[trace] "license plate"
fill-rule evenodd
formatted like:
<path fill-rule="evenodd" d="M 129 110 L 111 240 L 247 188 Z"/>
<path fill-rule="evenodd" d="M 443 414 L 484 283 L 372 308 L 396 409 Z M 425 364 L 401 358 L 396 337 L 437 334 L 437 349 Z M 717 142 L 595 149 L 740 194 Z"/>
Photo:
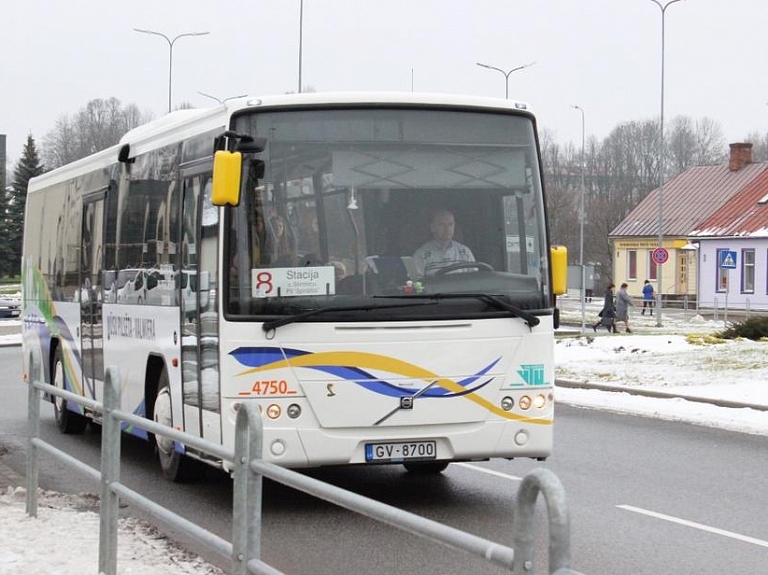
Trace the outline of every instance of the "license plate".
<path fill-rule="evenodd" d="M 412 441 L 410 442 L 370 443 L 365 444 L 365 450 L 366 462 L 395 462 L 415 460 L 427 460 L 436 458 L 436 441 Z"/>

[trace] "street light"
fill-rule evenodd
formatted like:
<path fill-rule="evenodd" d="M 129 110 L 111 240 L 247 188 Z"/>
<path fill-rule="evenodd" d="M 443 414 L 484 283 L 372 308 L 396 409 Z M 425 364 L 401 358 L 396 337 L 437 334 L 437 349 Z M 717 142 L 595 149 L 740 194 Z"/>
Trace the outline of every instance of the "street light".
<path fill-rule="evenodd" d="M 171 38 L 162 33 L 150 30 L 134 28 L 134 31 L 147 34 L 159 36 L 165 39 L 169 45 L 169 70 L 168 103 L 168 112 L 171 112 L 172 102 L 172 76 L 173 54 L 173 46 L 176 41 L 182 37 L 195 36 L 201 36 L 209 34 L 209 31 L 198 32 L 183 33 Z"/>
<path fill-rule="evenodd" d="M 227 101 L 232 99 L 241 98 L 246 96 L 246 94 L 239 95 L 237 96 L 233 96 L 222 99 L 219 98 L 201 91 L 197 91 L 198 94 L 216 101 L 220 104 L 222 104 Z"/>
<path fill-rule="evenodd" d="M 580 224 L 580 235 L 579 262 L 581 277 L 580 302 L 581 306 L 581 332 L 584 333 L 586 324 L 585 315 L 585 277 L 584 254 L 584 221 L 585 217 L 584 208 L 585 182 L 585 171 L 586 167 L 585 156 L 585 112 L 579 105 L 572 105 L 572 107 L 581 113 L 582 127 L 581 167 L 581 186 L 579 216 Z"/>
<path fill-rule="evenodd" d="M 660 107 L 659 182 L 658 207 L 658 247 L 663 249 L 663 197 L 665 154 L 664 125 L 664 106 L 665 34 L 665 17 L 666 9 L 673 4 L 682 0 L 669 0 L 666 4 L 662 4 L 659 0 L 649 0 L 660 8 L 661 14 L 661 88 Z M 657 296 L 657 327 L 662 327 L 662 301 L 663 297 L 662 280 L 662 271 L 663 265 L 656 263 L 658 295 Z"/>
<path fill-rule="evenodd" d="M 302 91 L 301 83 L 302 85 L 302 59 L 303 37 L 303 0 L 300 0 L 299 30 L 299 42 L 298 65 L 298 91 L 299 95 Z"/>
<path fill-rule="evenodd" d="M 505 76 L 506 87 L 505 96 L 508 99 L 509 92 L 508 87 L 509 76 L 514 72 L 531 66 L 537 63 L 533 62 L 520 66 L 516 67 L 506 72 L 499 68 L 482 63 L 477 62 L 476 65 L 488 69 L 497 71 L 501 73 Z"/>

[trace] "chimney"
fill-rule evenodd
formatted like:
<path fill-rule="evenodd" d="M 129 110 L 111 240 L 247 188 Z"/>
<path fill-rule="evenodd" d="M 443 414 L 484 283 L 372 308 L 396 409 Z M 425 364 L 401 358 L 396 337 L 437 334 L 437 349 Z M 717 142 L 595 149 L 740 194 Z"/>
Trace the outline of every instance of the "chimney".
<path fill-rule="evenodd" d="M 752 162 L 752 148 L 753 144 L 749 143 L 732 143 L 730 145 L 729 171 L 738 171 L 748 164 Z"/>

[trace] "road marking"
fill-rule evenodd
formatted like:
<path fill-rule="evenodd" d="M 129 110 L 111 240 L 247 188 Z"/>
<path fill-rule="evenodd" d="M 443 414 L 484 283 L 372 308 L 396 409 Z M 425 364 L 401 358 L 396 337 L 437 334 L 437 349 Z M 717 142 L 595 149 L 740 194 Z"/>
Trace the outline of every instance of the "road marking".
<path fill-rule="evenodd" d="M 523 478 L 516 476 L 499 472 L 493 470 L 470 464 L 466 463 L 455 463 L 455 465 L 463 467 L 483 473 L 505 479 L 516 481 L 522 481 Z"/>
<path fill-rule="evenodd" d="M 766 541 L 725 530 L 713 527 L 671 516 L 639 508 L 627 505 L 617 505 L 618 508 L 642 514 L 659 519 L 686 526 L 727 537 L 748 543 L 768 548 L 768 541 Z"/>

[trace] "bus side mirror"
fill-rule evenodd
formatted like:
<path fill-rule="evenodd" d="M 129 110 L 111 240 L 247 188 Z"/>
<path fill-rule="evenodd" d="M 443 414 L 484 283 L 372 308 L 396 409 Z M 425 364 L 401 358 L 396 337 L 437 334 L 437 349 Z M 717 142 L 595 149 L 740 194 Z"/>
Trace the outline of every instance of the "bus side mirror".
<path fill-rule="evenodd" d="M 552 273 L 552 290 L 555 295 L 564 295 L 567 291 L 567 248 L 564 246 L 551 246 L 550 250 Z"/>
<path fill-rule="evenodd" d="M 223 150 L 217 150 L 214 155 L 213 178 L 211 192 L 211 201 L 214 206 L 238 206 L 240 199 L 240 188 L 242 168 L 242 154 L 239 152 L 231 152 Z"/>

